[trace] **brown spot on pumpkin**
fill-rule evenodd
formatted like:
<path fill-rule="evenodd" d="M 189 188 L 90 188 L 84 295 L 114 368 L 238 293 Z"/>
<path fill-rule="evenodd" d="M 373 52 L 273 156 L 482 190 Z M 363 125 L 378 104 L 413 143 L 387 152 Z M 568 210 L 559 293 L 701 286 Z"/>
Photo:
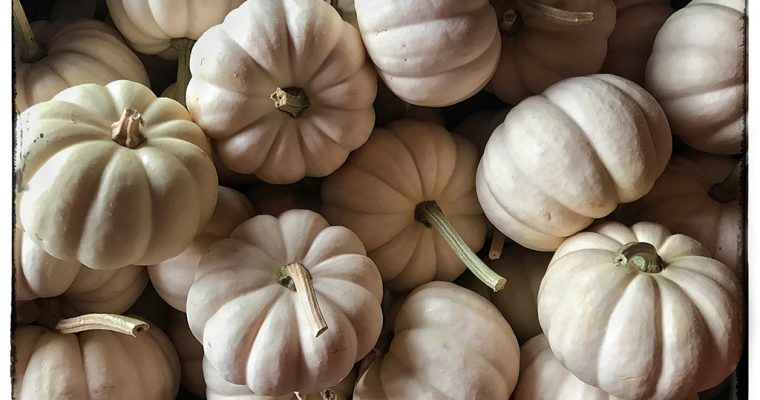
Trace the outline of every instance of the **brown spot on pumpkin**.
<path fill-rule="evenodd" d="M 546 212 L 544 215 L 544 216 L 547 221 L 551 221 L 552 220 L 552 216 L 550 212 Z"/>

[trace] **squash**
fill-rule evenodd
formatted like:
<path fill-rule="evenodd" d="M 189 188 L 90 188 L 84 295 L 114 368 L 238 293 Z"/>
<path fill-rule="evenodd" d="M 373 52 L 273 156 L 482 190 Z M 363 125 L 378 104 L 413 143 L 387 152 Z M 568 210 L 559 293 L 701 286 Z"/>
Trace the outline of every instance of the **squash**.
<path fill-rule="evenodd" d="M 162 299 L 175 309 L 184 312 L 186 311 L 187 294 L 192 284 L 201 258 L 212 244 L 220 239 L 225 238 L 241 223 L 254 215 L 254 210 L 245 196 L 235 190 L 220 186 L 218 190 L 218 198 L 214 213 L 209 221 L 186 248 L 179 255 L 151 266 L 147 268 L 152 284 Z"/>
<path fill-rule="evenodd" d="M 668 0 L 614 0 L 617 7 L 617 16 L 614 30 L 609 38 L 607 54 L 601 72 L 617 75 L 633 81 L 639 85 L 644 85 L 644 80 L 646 65 L 652 50 L 652 46 L 657 33 L 665 21 L 674 12 Z"/>
<path fill-rule="evenodd" d="M 490 0 L 496 11 L 502 41 L 501 54 L 497 69 L 486 89 L 507 104 L 515 105 L 527 97 L 541 93 L 550 86 L 567 78 L 597 73 L 601 69 L 607 52 L 608 40 L 614 29 L 616 17 L 616 8 L 613 0 L 576 0 L 572 1 L 556 0 Z"/>
<path fill-rule="evenodd" d="M 124 399 L 164 400 L 176 397 L 179 387 L 180 367 L 176 352 L 166 335 L 158 328 L 149 326 L 140 320 L 107 314 L 89 314 L 72 319 L 60 321 L 55 330 L 33 325 L 19 327 L 15 332 L 14 341 L 15 352 L 13 393 L 15 399 L 94 399 L 99 398 Z"/>
<path fill-rule="evenodd" d="M 420 285 L 435 280 L 452 281 L 468 267 L 477 269 L 492 289 L 497 290 L 504 286 L 503 278 L 494 274 L 473 253 L 481 248 L 485 240 L 486 222 L 473 191 L 477 154 L 473 145 L 461 136 L 451 134 L 444 128 L 431 122 L 402 119 L 375 130 L 366 145 L 352 154 L 346 164 L 323 181 L 321 192 L 324 215 L 330 223 L 346 226 L 357 234 L 367 248 L 368 254 L 379 268 L 385 286 L 392 291 L 408 292 Z"/>
<path fill-rule="evenodd" d="M 659 101 L 666 113 L 673 133 L 689 146 L 698 150 L 714 154 L 737 154 L 742 152 L 745 127 L 746 99 L 745 32 L 746 17 L 744 0 L 693 0 L 684 8 L 671 15 L 658 32 L 653 45 L 652 53 L 648 61 L 645 74 L 646 89 Z"/>
<path fill-rule="evenodd" d="M 21 141 L 17 156 L 18 191 L 16 199 L 23 228 L 42 250 L 61 260 L 79 262 L 92 269 L 115 269 L 130 265 L 148 265 L 163 261 L 180 253 L 211 217 L 217 197 L 217 178 L 210 156 L 211 148 L 202 130 L 190 120 L 190 116 L 180 104 L 167 98 L 157 98 L 146 86 L 130 81 L 115 81 L 105 86 L 86 84 L 63 90 L 51 100 L 34 106 L 18 116 L 16 126 Z"/>
<path fill-rule="evenodd" d="M 90 83 L 104 85 L 116 80 L 125 79 L 149 85 L 147 72 L 137 56 L 127 47 L 114 29 L 97 20 L 89 19 L 67 20 L 53 22 L 37 21 L 30 26 L 18 0 L 13 1 L 13 17 L 18 39 L 14 51 L 14 72 L 15 106 L 18 114 L 31 106 L 49 100 L 59 92 L 67 88 L 81 84 Z"/>
<path fill-rule="evenodd" d="M 355 363 L 369 352 L 379 335 L 382 322 L 380 303 L 382 295 L 382 281 L 374 263 L 369 259 L 359 238 L 347 228 L 329 225 L 319 214 L 308 210 L 290 210 L 277 217 L 261 215 L 252 218 L 238 226 L 229 237 L 213 244 L 202 259 L 187 298 L 187 318 L 194 336 L 203 343 L 204 354 L 224 381 L 245 386 L 256 395 L 281 396 L 294 392 L 316 393 L 335 385 L 348 374 Z"/>
<path fill-rule="evenodd" d="M 494 306 L 486 300 L 470 291 L 448 282 L 430 282 L 419 287 L 411 293 L 400 307 L 393 326 L 394 337 L 384 355 L 372 362 L 356 384 L 353 395 L 354 400 L 395 399 L 508 399 L 517 384 L 520 354 L 516 338 L 509 325 Z"/>
<path fill-rule="evenodd" d="M 553 251 L 563 240 L 590 225 L 594 219 L 609 215 L 618 204 L 635 201 L 645 195 L 665 168 L 672 151 L 672 139 L 664 113 L 652 96 L 631 81 L 611 75 L 598 74 L 585 77 L 569 78 L 550 87 L 541 95 L 528 98 L 512 109 L 490 138 L 478 167 L 476 185 L 478 198 L 486 216 L 497 229 L 522 246 L 541 251 Z"/>
<path fill-rule="evenodd" d="M 166 333 L 177 351 L 181 367 L 181 383 L 183 387 L 193 394 L 202 398 L 206 397 L 206 384 L 204 379 L 203 362 L 203 346 L 193 335 L 188 325 L 186 314 L 172 309 L 169 315 L 169 325 Z"/>
<path fill-rule="evenodd" d="M 569 238 L 557 249 L 540 286 L 538 298 L 539 321 L 554 355 L 577 378 L 612 395 L 629 399 L 678 399 L 716 386 L 732 372 L 738 363 L 742 345 L 742 287 L 736 275 L 725 264 L 708 257 L 709 252 L 699 242 L 685 235 L 673 234 L 662 225 L 642 221 L 629 227 L 616 222 L 606 222 Z"/>
<path fill-rule="evenodd" d="M 250 186 L 245 192 L 246 197 L 250 200 L 256 210 L 261 214 L 277 216 L 286 211 L 292 209 L 306 209 L 318 212 L 321 208 L 320 190 L 321 184 L 321 178 L 305 178 L 295 183 L 287 185 L 273 185 L 261 182 Z"/>
<path fill-rule="evenodd" d="M 494 23 L 495 13 L 487 0 L 446 0 L 442 1 L 422 0 L 411 2 L 376 0 L 355 0 L 356 14 L 363 41 L 380 77 L 391 91 L 403 101 L 416 105 L 431 107 L 442 107 L 460 102 L 470 97 L 483 88 L 496 70 L 501 42 L 498 30 Z"/>
<path fill-rule="evenodd" d="M 350 152 L 366 142 L 374 124 L 372 104 L 376 91 L 376 76 L 365 55 L 359 33 L 341 18 L 326 1 L 275 0 L 264 2 L 247 2 L 231 12 L 220 25 L 211 28 L 199 38 L 194 47 L 190 61 L 191 79 L 187 89 L 187 105 L 194 119 L 214 141 L 216 153 L 227 168 L 237 173 L 255 173 L 262 181 L 275 184 L 293 183 L 306 176 L 319 177 L 330 174 L 344 162 Z"/>
<path fill-rule="evenodd" d="M 455 283 L 480 295 L 493 303 L 509 323 L 517 338 L 519 344 L 522 344 L 541 332 L 537 311 L 537 299 L 539 287 L 542 279 L 552 257 L 552 253 L 537 252 L 515 245 L 506 246 L 498 260 L 488 261 L 487 263 L 493 270 L 501 275 L 510 277 L 506 289 L 498 292 L 489 291 L 473 274 L 466 272 Z"/>

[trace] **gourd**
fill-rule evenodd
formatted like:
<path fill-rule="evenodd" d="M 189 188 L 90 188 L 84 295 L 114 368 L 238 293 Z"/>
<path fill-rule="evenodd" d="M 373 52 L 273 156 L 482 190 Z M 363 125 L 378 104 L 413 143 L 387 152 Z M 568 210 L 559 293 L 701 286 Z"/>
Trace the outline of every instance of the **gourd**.
<path fill-rule="evenodd" d="M 255 173 L 262 181 L 275 184 L 293 183 L 306 176 L 319 177 L 330 174 L 344 162 L 350 152 L 365 143 L 375 122 L 372 104 L 376 91 L 376 76 L 366 57 L 359 33 L 349 24 L 341 20 L 337 12 L 325 1 L 276 0 L 264 2 L 246 2 L 227 16 L 223 22 L 204 33 L 195 44 L 190 61 L 191 79 L 187 89 L 187 105 L 194 119 L 213 140 L 216 153 L 227 168 L 237 173 Z"/>
<path fill-rule="evenodd" d="M 613 0 L 578 0 L 572 1 L 550 0 L 491 0 L 497 15 L 497 23 L 501 33 L 502 45 L 498 67 L 486 89 L 508 104 L 515 105 L 527 97 L 541 93 L 550 86 L 567 78 L 597 73 L 601 69 L 607 52 L 608 40 L 615 26 L 616 8 Z"/>
<path fill-rule="evenodd" d="M 366 145 L 354 152 L 344 166 L 323 181 L 321 195 L 324 215 L 331 223 L 346 226 L 357 234 L 367 248 L 368 254 L 379 268 L 385 287 L 393 291 L 408 292 L 418 286 L 433 280 L 452 281 L 468 267 L 473 268 L 489 287 L 497 291 L 504 286 L 504 278 L 497 275 L 481 262 L 473 252 L 481 248 L 485 240 L 486 224 L 474 192 L 474 180 L 477 156 L 474 146 L 464 138 L 449 133 L 445 128 L 431 122 L 402 119 L 375 130 Z"/>
<path fill-rule="evenodd" d="M 431 107 L 442 107 L 463 101 L 482 89 L 494 73 L 498 60 L 501 41 L 497 27 L 493 22 L 495 17 L 493 9 L 486 0 L 448 0 L 442 1 L 422 0 L 410 2 L 375 0 L 355 0 L 356 14 L 363 41 L 379 75 L 391 91 L 402 100 L 415 105 Z"/>
<path fill-rule="evenodd" d="M 177 351 L 181 367 L 181 383 L 183 387 L 193 394 L 202 398 L 206 397 L 206 384 L 204 379 L 203 362 L 203 346 L 193 335 L 188 325 L 186 314 L 183 312 L 171 310 L 169 316 L 169 325 L 166 333 Z M 213 398 L 209 396 L 209 400 Z"/>
<path fill-rule="evenodd" d="M 14 50 L 14 72 L 15 106 L 18 114 L 31 106 L 48 100 L 64 89 L 81 84 L 92 83 L 103 85 L 115 80 L 126 79 L 148 85 L 149 81 L 146 71 L 139 59 L 123 42 L 114 29 L 97 20 L 89 19 L 68 20 L 52 22 L 38 21 L 30 25 L 25 15 L 19 0 L 13 0 L 13 21 L 18 41 Z"/>
<path fill-rule="evenodd" d="M 652 47 L 657 33 L 665 21 L 674 12 L 668 0 L 614 0 L 617 7 L 617 16 L 614 30 L 609 38 L 607 54 L 601 72 L 617 75 L 633 81 L 639 85 L 644 85 L 644 80 L 646 65 L 652 51 Z"/>
<path fill-rule="evenodd" d="M 584 77 L 569 78 L 550 87 L 541 95 L 528 98 L 512 109 L 490 138 L 478 167 L 476 185 L 478 198 L 485 214 L 494 227 L 522 246 L 541 251 L 553 251 L 563 240 L 590 225 L 594 219 L 609 215 L 618 204 L 635 201 L 645 195 L 665 168 L 672 151 L 672 139 L 664 113 L 653 97 L 633 82 L 612 75 L 598 74 Z"/>
<path fill-rule="evenodd" d="M 179 254 L 211 217 L 217 197 L 217 176 L 209 156 L 211 148 L 202 130 L 192 122 L 186 110 L 178 102 L 165 98 L 157 98 L 146 86 L 130 81 L 115 81 L 105 86 L 86 84 L 63 90 L 51 100 L 28 109 L 17 118 L 16 128 L 20 138 L 16 166 L 19 179 L 17 197 L 21 224 L 32 240 L 51 256 L 66 261 L 77 261 L 92 269 L 115 269 L 130 265 L 151 265 Z"/>
<path fill-rule="evenodd" d="M 616 222 L 605 222 L 567 239 L 556 251 L 541 284 L 538 297 L 539 321 L 554 355 L 577 378 L 612 395 L 628 399 L 678 399 L 716 386 L 733 371 L 739 360 L 742 344 L 742 287 L 735 273 L 724 264 L 707 256 L 709 252 L 699 242 L 685 235 L 675 234 L 655 223 L 641 222 L 628 227 Z"/>
<path fill-rule="evenodd" d="M 193 282 L 201 258 L 213 243 L 226 237 L 241 223 L 254 215 L 254 210 L 248 200 L 241 193 L 223 186 L 219 186 L 217 203 L 211 218 L 201 231 L 195 236 L 190 244 L 178 255 L 147 268 L 152 284 L 162 299 L 175 309 L 184 312 L 186 311 L 187 294 Z"/>
<path fill-rule="evenodd" d="M 287 185 L 274 185 L 261 182 L 250 186 L 245 192 L 246 196 L 251 202 L 256 210 L 261 214 L 277 216 L 286 211 L 292 209 L 306 209 L 318 212 L 321 208 L 320 190 L 321 184 L 321 178 L 305 178 L 295 183 Z"/>
<path fill-rule="evenodd" d="M 13 395 L 18 400 L 70 398 L 75 399 L 92 399 L 97 398 L 124 399 L 164 400 L 176 397 L 179 386 L 180 365 L 175 351 L 165 334 L 155 327 L 150 327 L 141 320 L 108 314 L 89 314 L 80 317 L 59 321 L 54 330 L 39 326 L 31 325 L 19 327 L 14 334 L 15 357 Z"/>
<path fill-rule="evenodd" d="M 393 327 L 394 337 L 384 355 L 369 364 L 368 369 L 360 377 L 354 390 L 354 400 L 397 399 L 477 399 L 483 398 L 504 399 L 509 398 L 517 383 L 520 355 L 517 341 L 509 325 L 493 305 L 481 297 L 468 290 L 447 282 L 430 282 L 415 289 L 399 308 Z"/>
<path fill-rule="evenodd" d="M 714 154 L 737 154 L 742 152 L 745 124 L 746 101 L 745 40 L 746 2 L 742 0 L 694 0 L 668 18 L 657 34 L 645 73 L 646 89 L 659 101 L 667 116 L 673 133 L 692 148 Z"/>
<path fill-rule="evenodd" d="M 224 381 L 245 386 L 256 395 L 281 396 L 295 392 L 316 393 L 335 385 L 348 374 L 355 363 L 369 352 L 378 337 L 382 323 L 380 304 L 382 293 L 382 281 L 374 263 L 369 259 L 359 238 L 346 227 L 331 226 L 317 213 L 306 210 L 289 210 L 278 217 L 259 215 L 239 225 L 228 238 L 214 243 L 201 261 L 187 300 L 187 319 L 194 336 L 203 343 L 204 354 Z"/>

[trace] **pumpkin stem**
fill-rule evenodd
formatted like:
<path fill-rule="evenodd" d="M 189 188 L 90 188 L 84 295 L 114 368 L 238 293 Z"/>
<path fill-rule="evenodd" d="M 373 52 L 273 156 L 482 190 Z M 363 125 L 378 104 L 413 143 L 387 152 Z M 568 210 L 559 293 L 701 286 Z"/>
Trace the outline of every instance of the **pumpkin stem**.
<path fill-rule="evenodd" d="M 658 254 L 656 249 L 652 244 L 644 242 L 632 242 L 626 244 L 619 249 L 614 259 L 614 265 L 618 267 L 628 265 L 632 266 L 643 272 L 650 273 L 658 273 L 662 271 L 665 266 L 664 262 Z"/>
<path fill-rule="evenodd" d="M 369 368 L 372 363 L 389 351 L 390 345 L 394 337 L 394 331 L 386 331 L 388 332 L 381 333 L 376 344 L 371 350 L 361 361 L 358 368 L 358 377 L 361 377 Z"/>
<path fill-rule="evenodd" d="M 524 27 L 524 15 L 531 13 L 536 14 L 553 23 L 561 25 L 579 26 L 589 24 L 594 21 L 594 13 L 589 11 L 571 11 L 562 9 L 542 3 L 538 0 L 491 0 L 497 15 L 499 27 L 501 31 L 505 36 L 512 37 L 517 35 Z"/>
<path fill-rule="evenodd" d="M 320 393 L 321 399 L 324 400 L 337 400 L 337 396 L 333 390 L 331 389 L 327 389 L 321 392 Z"/>
<path fill-rule="evenodd" d="M 112 134 L 111 136 L 112 140 L 121 145 L 133 149 L 135 148 L 146 139 L 140 130 L 140 126 L 144 123 L 141 115 L 137 110 L 130 108 L 125 108 L 119 120 L 111 125 Z"/>
<path fill-rule="evenodd" d="M 77 317 L 59 320 L 53 329 L 62 334 L 71 334 L 91 330 L 107 330 L 134 336 L 138 333 L 149 331 L 149 324 L 138 319 L 116 314 L 86 314 Z"/>
<path fill-rule="evenodd" d="M 514 37 L 523 29 L 524 25 L 524 21 L 520 12 L 520 11 L 514 8 L 510 8 L 502 12 L 500 17 L 499 24 L 500 31 L 507 37 Z"/>
<path fill-rule="evenodd" d="M 496 292 L 502 289 L 506 283 L 506 279 L 495 272 L 482 262 L 478 257 L 467 245 L 440 208 L 436 201 L 425 201 L 418 204 L 415 211 L 415 219 L 428 227 L 436 230 L 448 242 L 452 249 L 463 262 L 468 269 L 484 283 Z"/>
<path fill-rule="evenodd" d="M 190 57 L 192 48 L 195 43 L 194 40 L 186 38 L 176 38 L 171 41 L 173 47 L 178 53 L 177 79 L 176 86 L 177 89 L 176 100 L 184 106 L 186 106 L 186 92 L 188 84 L 191 78 L 191 74 L 189 64 Z"/>
<path fill-rule="evenodd" d="M 311 105 L 305 91 L 301 88 L 296 87 L 282 88 L 278 87 L 271 95 L 270 98 L 274 103 L 275 108 L 289 114 L 294 118 L 298 117 Z"/>
<path fill-rule="evenodd" d="M 280 268 L 280 272 L 279 283 L 291 290 L 296 292 L 302 306 L 305 311 L 315 337 L 319 336 L 329 328 L 320 309 L 312 282 L 311 276 L 309 272 L 302 264 L 296 262 L 284 266 Z"/>
<path fill-rule="evenodd" d="M 20 37 L 21 55 L 21 61 L 28 63 L 33 63 L 38 61 L 47 55 L 46 49 L 38 42 L 35 40 L 33 31 L 23 9 L 20 0 L 12 0 L 12 14 L 13 26 Z"/>
<path fill-rule="evenodd" d="M 710 197 L 722 204 L 737 200 L 739 196 L 740 184 L 746 164 L 746 153 L 739 161 L 729 175 L 722 181 L 712 186 L 708 193 Z"/>
<path fill-rule="evenodd" d="M 493 232 L 492 239 L 490 247 L 488 256 L 490 260 L 499 260 L 501 256 L 503 247 L 506 240 L 506 236 L 494 227 Z"/>

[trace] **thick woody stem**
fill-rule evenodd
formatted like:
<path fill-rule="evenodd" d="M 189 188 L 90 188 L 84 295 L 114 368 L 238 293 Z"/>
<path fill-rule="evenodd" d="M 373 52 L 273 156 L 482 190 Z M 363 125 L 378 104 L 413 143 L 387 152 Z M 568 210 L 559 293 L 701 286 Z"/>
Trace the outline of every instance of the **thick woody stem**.
<path fill-rule="evenodd" d="M 504 245 L 506 240 L 506 236 L 494 227 L 493 232 L 492 239 L 490 247 L 488 256 L 490 260 L 496 260 L 500 259 Z"/>
<path fill-rule="evenodd" d="M 285 88 L 278 88 L 271 94 L 270 98 L 274 103 L 275 108 L 289 114 L 294 118 L 296 118 L 302 114 L 310 105 L 308 97 L 303 89 L 295 87 Z"/>
<path fill-rule="evenodd" d="M 121 145 L 133 149 L 135 148 L 146 139 L 140 130 L 140 125 L 144 124 L 141 114 L 136 110 L 130 108 L 126 108 L 121 115 L 119 120 L 111 125 L 112 132 L 111 136 L 112 140 Z"/>
<path fill-rule="evenodd" d="M 149 331 L 149 325 L 145 322 L 135 318 L 112 314 L 87 314 L 76 317 L 60 320 L 56 325 L 54 330 L 63 334 L 69 334 L 92 330 L 107 330 L 134 336 L 138 333 Z"/>
<path fill-rule="evenodd" d="M 655 247 L 652 244 L 644 242 L 632 242 L 626 244 L 619 249 L 613 261 L 615 266 L 624 266 L 629 265 L 634 267 L 645 273 L 658 273 L 662 271 L 665 266 L 664 262 L 658 254 Z"/>
<path fill-rule="evenodd" d="M 178 38 L 172 40 L 172 45 L 177 52 L 178 57 L 176 90 L 177 90 L 175 101 L 176 100 L 184 106 L 186 106 L 186 92 L 188 84 L 191 78 L 189 63 L 191 51 L 195 41 L 187 38 Z"/>
<path fill-rule="evenodd" d="M 28 63 L 32 63 L 38 61 L 46 56 L 46 50 L 40 43 L 35 40 L 33 31 L 25 14 L 23 7 L 20 2 L 20 0 L 12 0 L 12 15 L 13 25 L 17 33 L 20 37 L 21 55 L 21 61 Z"/>
<path fill-rule="evenodd" d="M 722 181 L 712 186 L 708 193 L 711 198 L 722 204 L 737 200 L 739 196 L 740 184 L 746 164 L 746 154 L 736 165 L 729 175 Z"/>
<path fill-rule="evenodd" d="M 495 291 L 502 290 L 506 283 L 506 279 L 495 272 L 482 262 L 478 257 L 467 245 L 448 219 L 435 201 L 426 201 L 417 205 L 415 212 L 415 219 L 428 227 L 435 229 L 449 244 L 456 255 L 460 258 L 467 268 L 485 284 Z"/>
<path fill-rule="evenodd" d="M 306 268 L 301 264 L 296 262 L 287 265 L 280 268 L 279 283 L 296 292 L 303 309 L 312 328 L 315 337 L 319 336 L 329 328 L 321 312 L 313 286 L 311 276 Z"/>

